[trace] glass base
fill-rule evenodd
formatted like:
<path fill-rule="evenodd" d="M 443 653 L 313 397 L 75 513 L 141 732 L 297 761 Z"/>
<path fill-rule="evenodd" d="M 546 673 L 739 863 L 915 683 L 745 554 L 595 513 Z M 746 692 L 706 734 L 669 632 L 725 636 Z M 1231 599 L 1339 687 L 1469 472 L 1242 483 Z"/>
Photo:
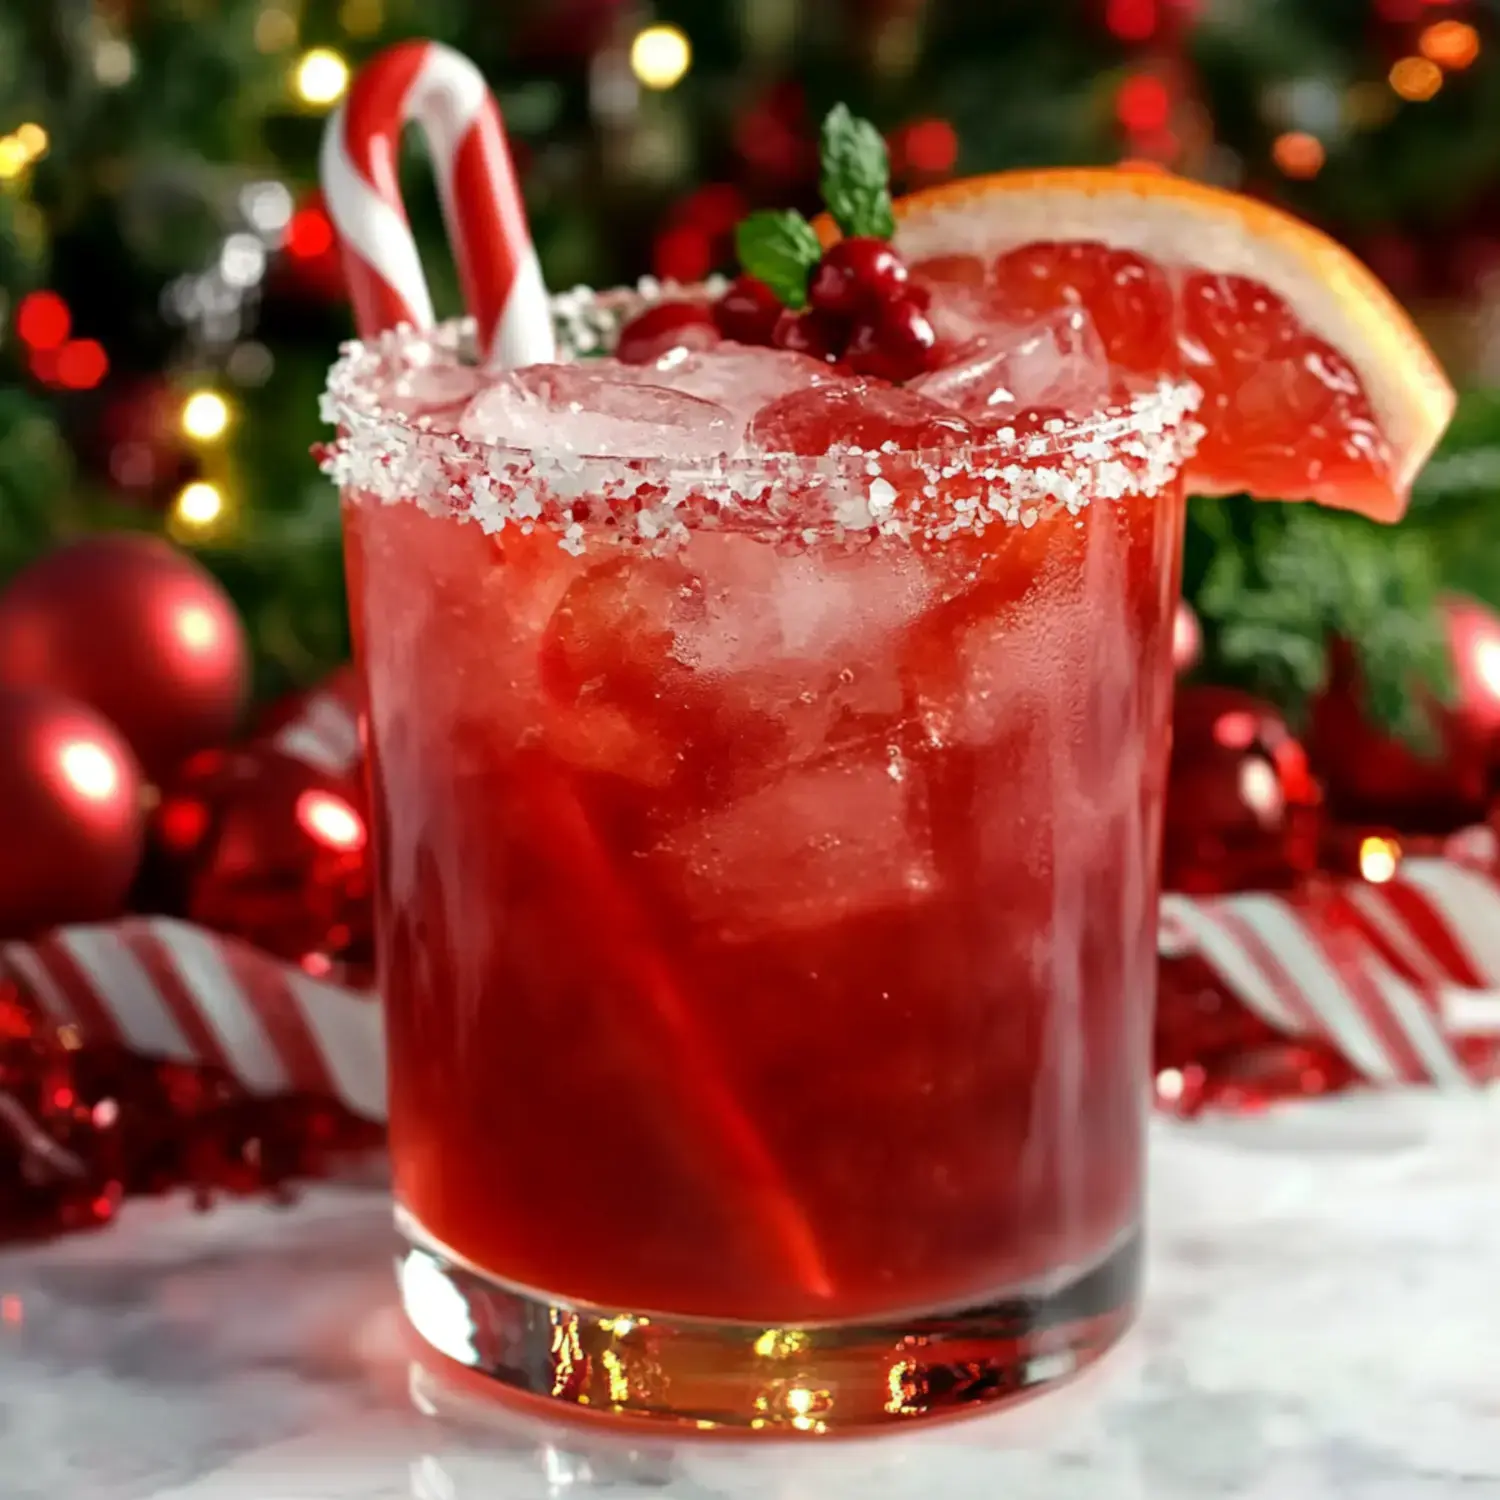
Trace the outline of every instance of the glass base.
<path fill-rule="evenodd" d="M 885 1321 L 787 1327 L 623 1311 L 557 1301 L 540 1292 L 503 1283 L 444 1253 L 404 1214 L 399 1224 L 409 1244 L 398 1263 L 402 1302 L 414 1330 L 441 1354 L 511 1390 L 588 1411 L 711 1429 L 763 1430 L 788 1435 L 875 1427 L 973 1410 L 1030 1395 L 1087 1367 L 1121 1337 L 1134 1315 L 1141 1272 L 1141 1237 L 1135 1233 L 1099 1264 L 1059 1288 L 955 1312 L 907 1315 Z"/>

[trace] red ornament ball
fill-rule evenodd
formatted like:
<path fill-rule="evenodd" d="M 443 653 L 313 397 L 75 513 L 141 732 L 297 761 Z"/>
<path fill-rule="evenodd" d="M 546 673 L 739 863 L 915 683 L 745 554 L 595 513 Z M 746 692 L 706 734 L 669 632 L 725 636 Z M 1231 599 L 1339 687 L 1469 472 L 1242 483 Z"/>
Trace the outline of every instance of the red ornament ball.
<path fill-rule="evenodd" d="M 373 956 L 369 820 L 357 763 L 340 772 L 319 769 L 263 740 L 242 749 L 203 752 L 188 762 L 164 792 L 151 824 L 153 867 L 160 905 L 216 931 L 238 937 L 278 957 L 301 964 L 310 973 L 356 983 L 368 983 Z"/>
<path fill-rule="evenodd" d="M 1321 791 L 1310 772 L 1306 754 L 1277 709 L 1245 692 L 1218 686 L 1180 687 L 1174 706 L 1173 739 L 1163 841 L 1163 884 L 1168 889 L 1198 894 L 1286 885 L 1316 866 L 1321 820 Z"/>
<path fill-rule="evenodd" d="M 0 687 L 0 938 L 20 937 L 61 922 L 103 920 L 120 912 L 141 858 L 143 830 L 141 772 L 134 755 L 117 730 L 89 707 L 58 694 L 40 689 Z"/>
<path fill-rule="evenodd" d="M 0 595 L 0 684 L 49 689 L 90 705 L 119 728 L 149 776 L 156 780 L 195 751 L 224 742 L 235 728 L 246 703 L 249 676 L 248 650 L 243 628 L 230 599 L 213 577 L 195 561 L 158 538 L 121 533 L 93 536 L 64 546 L 23 569 Z"/>

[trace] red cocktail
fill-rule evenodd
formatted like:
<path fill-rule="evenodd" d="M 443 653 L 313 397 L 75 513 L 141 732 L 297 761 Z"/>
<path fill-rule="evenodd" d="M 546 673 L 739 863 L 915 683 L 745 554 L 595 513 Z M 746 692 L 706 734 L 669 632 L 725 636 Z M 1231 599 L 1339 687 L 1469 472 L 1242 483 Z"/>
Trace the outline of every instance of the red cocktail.
<path fill-rule="evenodd" d="M 349 357 L 335 375 L 355 627 L 370 691 L 381 967 L 390 1028 L 392 1141 L 413 1321 L 446 1352 L 527 1388 L 629 1410 L 798 1426 L 869 1420 L 1003 1394 L 1071 1368 L 1115 1335 L 1134 1299 L 1153 972 L 1157 841 L 1164 769 L 1186 400 L 1168 385 L 1068 422 L 1033 413 L 983 431 L 909 390 L 831 379 L 781 351 L 712 349 L 645 376 L 607 361 L 504 377 L 492 388 L 456 359 L 452 336 L 392 335 Z M 499 432 L 527 446 L 484 447 Z"/>

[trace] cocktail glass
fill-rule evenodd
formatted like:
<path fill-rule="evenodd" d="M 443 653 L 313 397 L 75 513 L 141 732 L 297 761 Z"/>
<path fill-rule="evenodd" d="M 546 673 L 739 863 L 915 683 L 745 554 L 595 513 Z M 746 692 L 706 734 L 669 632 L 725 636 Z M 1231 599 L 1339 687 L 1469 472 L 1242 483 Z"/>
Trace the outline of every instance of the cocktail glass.
<path fill-rule="evenodd" d="M 345 356 L 331 383 L 357 651 L 368 683 L 381 981 L 389 1026 L 391 1123 L 404 1307 L 418 1333 L 449 1358 L 522 1391 L 601 1411 L 735 1428 L 817 1431 L 910 1419 L 1027 1392 L 1089 1363 L 1127 1326 L 1137 1295 L 1157 889 L 1189 393 L 1166 385 L 1084 418 L 995 432 L 981 445 L 908 449 L 895 440 L 818 457 L 703 458 L 663 429 L 661 453 L 594 458 L 548 442 L 544 411 L 523 449 L 478 445 L 459 436 L 434 376 L 461 341 L 452 327 L 436 335 L 390 334 Z M 417 413 L 390 394 L 415 377 L 442 398 Z"/>

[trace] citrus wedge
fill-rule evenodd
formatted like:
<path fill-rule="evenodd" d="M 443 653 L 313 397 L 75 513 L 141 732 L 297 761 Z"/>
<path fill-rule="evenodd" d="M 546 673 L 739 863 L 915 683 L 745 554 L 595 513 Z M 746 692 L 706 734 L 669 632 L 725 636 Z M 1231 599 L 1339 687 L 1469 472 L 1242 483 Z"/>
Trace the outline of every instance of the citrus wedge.
<path fill-rule="evenodd" d="M 1024 320 L 1080 303 L 1090 315 L 1114 366 L 1134 376 L 1186 375 L 1204 390 L 1201 418 L 1207 430 L 1188 479 L 1199 493 L 1252 492 L 1265 498 L 1310 499 L 1386 521 L 1400 518 L 1412 481 L 1452 415 L 1454 391 L 1419 331 L 1379 281 L 1347 250 L 1307 224 L 1256 200 L 1163 173 L 1116 169 L 1067 169 L 1005 173 L 957 181 L 898 200 L 896 241 L 918 280 L 967 282 L 982 287 L 996 315 Z"/>

